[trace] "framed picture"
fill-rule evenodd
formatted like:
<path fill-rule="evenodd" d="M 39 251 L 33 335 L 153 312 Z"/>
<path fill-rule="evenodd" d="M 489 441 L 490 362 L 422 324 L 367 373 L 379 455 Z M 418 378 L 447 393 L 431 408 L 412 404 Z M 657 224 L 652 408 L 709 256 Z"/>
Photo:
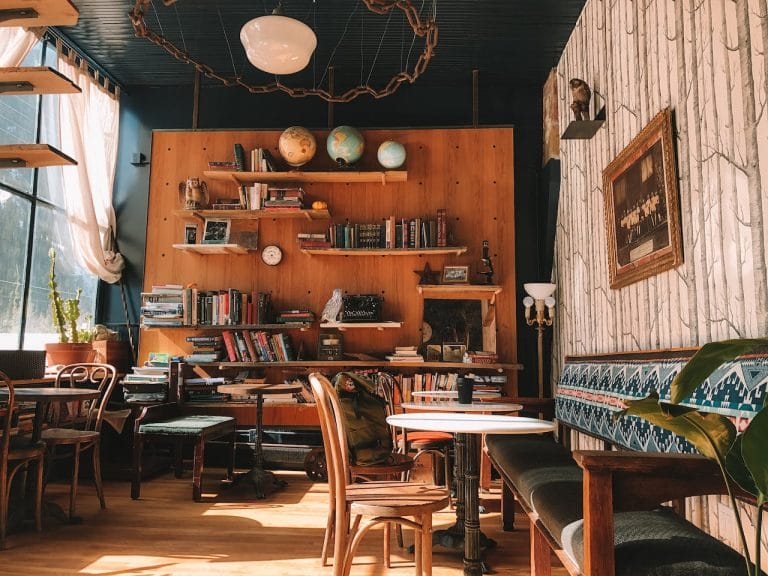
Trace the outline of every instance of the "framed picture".
<path fill-rule="evenodd" d="M 444 342 L 442 345 L 442 360 L 445 362 L 457 362 L 459 363 L 463 361 L 463 356 L 467 349 L 466 345 L 463 343 L 456 343 Z"/>
<path fill-rule="evenodd" d="M 185 224 L 185 233 L 184 242 L 187 244 L 197 244 L 197 224 Z"/>
<path fill-rule="evenodd" d="M 468 276 L 469 276 L 469 266 L 444 266 L 442 273 L 442 283 L 447 284 L 465 284 L 469 282 Z"/>
<path fill-rule="evenodd" d="M 206 219 L 205 223 L 202 244 L 224 244 L 228 243 L 230 234 L 230 227 L 231 221 L 228 219 Z"/>
<path fill-rule="evenodd" d="M 673 142 L 671 111 L 667 108 L 655 116 L 651 121 L 609 165 L 603 172 L 610 287 L 620 288 L 678 266 L 683 262 L 678 201 L 677 180 Z"/>

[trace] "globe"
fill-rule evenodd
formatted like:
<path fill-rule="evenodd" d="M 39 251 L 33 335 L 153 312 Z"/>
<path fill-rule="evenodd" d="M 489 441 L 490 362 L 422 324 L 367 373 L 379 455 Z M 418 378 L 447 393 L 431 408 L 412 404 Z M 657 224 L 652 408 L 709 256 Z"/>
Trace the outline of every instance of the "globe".
<path fill-rule="evenodd" d="M 298 167 L 303 165 L 310 161 L 314 156 L 316 152 L 316 142 L 315 138 L 310 131 L 303 127 L 299 126 L 293 126 L 286 129 L 279 137 L 278 148 L 280 154 L 286 163 L 292 167 Z"/>
<path fill-rule="evenodd" d="M 384 141 L 379 147 L 377 153 L 377 158 L 380 165 L 387 169 L 396 169 L 402 166 L 406 159 L 406 151 L 404 146 L 398 142 L 394 141 Z"/>
<path fill-rule="evenodd" d="M 342 166 L 352 164 L 359 160 L 362 157 L 364 149 L 364 140 L 362 134 L 356 129 L 350 126 L 339 126 L 331 131 L 327 138 L 327 151 L 330 157 Z"/>

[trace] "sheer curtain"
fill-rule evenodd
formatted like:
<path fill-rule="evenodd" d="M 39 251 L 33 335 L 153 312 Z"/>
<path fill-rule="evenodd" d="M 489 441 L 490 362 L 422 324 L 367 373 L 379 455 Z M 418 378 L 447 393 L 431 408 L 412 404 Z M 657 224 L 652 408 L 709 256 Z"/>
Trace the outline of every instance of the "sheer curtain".
<path fill-rule="evenodd" d="M 0 27 L 0 67 L 17 67 L 37 41 L 39 37 L 37 29 L 32 29 L 28 30 L 21 27 L 10 27 L 4 28 Z"/>
<path fill-rule="evenodd" d="M 78 161 L 77 166 L 63 167 L 63 188 L 68 218 L 74 242 L 79 247 L 78 254 L 81 265 L 107 283 L 114 283 L 120 280 L 124 264 L 123 256 L 115 250 L 113 239 L 115 235 L 115 215 L 112 203 L 112 197 L 117 151 L 119 120 L 119 103 L 117 97 L 111 94 L 90 77 L 83 62 L 79 67 L 72 58 L 64 57 L 59 49 L 58 70 L 81 88 L 81 94 L 59 95 L 59 118 L 62 150 Z"/>

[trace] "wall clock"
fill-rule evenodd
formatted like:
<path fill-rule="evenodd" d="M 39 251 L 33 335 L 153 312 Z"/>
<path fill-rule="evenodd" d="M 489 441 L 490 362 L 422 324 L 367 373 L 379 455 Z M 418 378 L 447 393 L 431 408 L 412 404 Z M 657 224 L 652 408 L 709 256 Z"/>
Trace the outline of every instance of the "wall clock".
<path fill-rule="evenodd" d="M 268 265 L 274 266 L 280 263 L 282 259 L 282 250 L 278 246 L 274 245 L 268 245 L 262 250 L 261 255 L 262 260 Z"/>

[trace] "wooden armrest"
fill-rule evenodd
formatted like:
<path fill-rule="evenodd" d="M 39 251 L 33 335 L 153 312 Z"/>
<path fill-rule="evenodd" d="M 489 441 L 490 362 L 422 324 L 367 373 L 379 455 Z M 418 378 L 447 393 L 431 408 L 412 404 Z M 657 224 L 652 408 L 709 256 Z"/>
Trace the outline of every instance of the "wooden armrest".
<path fill-rule="evenodd" d="M 141 424 L 152 422 L 176 416 L 180 414 L 180 410 L 178 405 L 174 403 L 164 403 L 155 405 L 147 406 L 143 408 L 139 416 L 135 419 L 134 430 L 138 431 Z"/>
<path fill-rule="evenodd" d="M 697 474 L 706 473 L 713 470 L 718 471 L 717 464 L 701 455 L 690 454 L 648 453 L 642 452 L 622 451 L 574 450 L 572 454 L 575 461 L 581 468 L 596 471 L 650 473 L 663 473 L 667 472 L 683 474 Z"/>

